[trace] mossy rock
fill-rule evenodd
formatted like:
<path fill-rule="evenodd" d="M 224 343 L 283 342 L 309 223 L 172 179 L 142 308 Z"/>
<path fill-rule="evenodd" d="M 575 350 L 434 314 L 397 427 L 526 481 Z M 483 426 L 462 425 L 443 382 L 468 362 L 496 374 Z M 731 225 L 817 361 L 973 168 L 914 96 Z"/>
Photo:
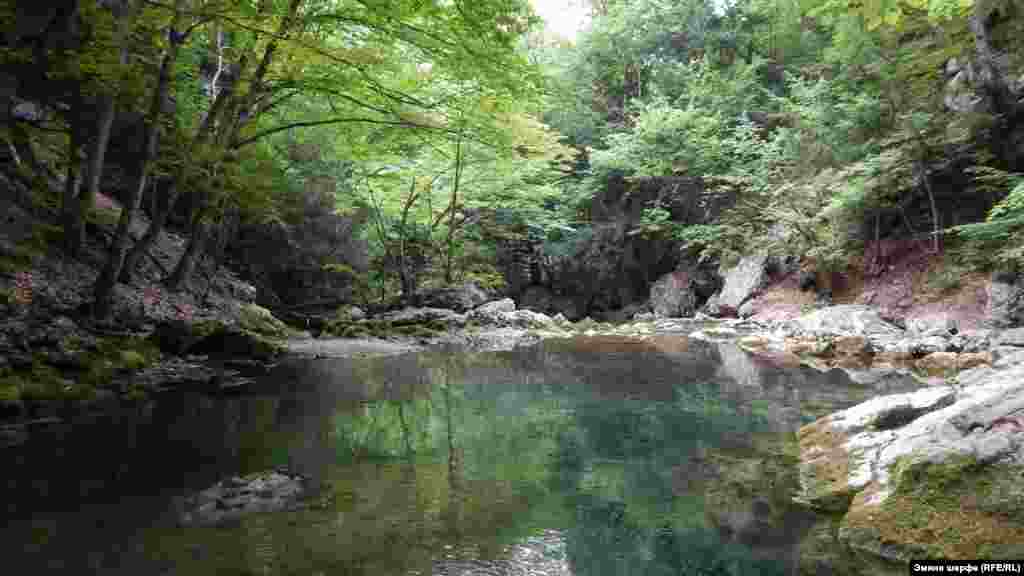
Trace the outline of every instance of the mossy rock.
<path fill-rule="evenodd" d="M 268 361 L 275 358 L 285 351 L 285 347 L 280 341 L 252 332 L 236 328 L 226 327 L 204 338 L 188 349 L 188 353 L 213 355 L 223 357 L 246 358 L 261 361 Z"/>
<path fill-rule="evenodd" d="M 891 468 L 893 477 L 898 479 L 897 489 L 878 505 L 866 504 L 872 495 L 870 489 L 858 495 L 844 521 L 843 538 L 853 548 L 876 554 L 882 553 L 894 560 L 906 560 L 912 557 L 977 558 L 993 559 L 1004 557 L 1006 552 L 1024 541 L 1024 489 L 1019 488 L 1024 466 L 1001 464 L 986 465 L 969 456 L 962 456 L 940 464 L 902 460 Z"/>
<path fill-rule="evenodd" d="M 195 322 L 187 322 L 180 319 L 161 323 L 150 337 L 151 341 L 162 351 L 176 355 L 182 355 L 202 340 L 226 328 L 223 323 L 215 320 L 210 320 Z"/>
<path fill-rule="evenodd" d="M 123 370 L 138 370 L 157 362 L 161 356 L 161 352 L 154 341 L 147 339 L 128 337 L 111 337 L 97 340 L 95 350 L 81 354 L 85 368 L 78 379 L 82 382 L 95 387 L 102 387 L 110 383 L 117 372 Z"/>
<path fill-rule="evenodd" d="M 292 333 L 291 329 L 282 321 L 277 318 L 267 309 L 255 304 L 247 304 L 241 307 L 239 318 L 239 325 L 245 330 L 266 336 L 276 338 L 288 338 Z"/>
<path fill-rule="evenodd" d="M 119 363 L 123 368 L 131 370 L 137 370 L 145 367 L 148 363 L 145 357 L 140 352 L 133 350 L 122 350 L 119 355 Z"/>
<path fill-rule="evenodd" d="M 401 335 L 419 338 L 432 338 L 437 336 L 438 332 L 426 325 L 416 324 L 411 325 L 406 325 L 397 327 L 395 332 Z"/>
<path fill-rule="evenodd" d="M 29 370 L 22 370 L 6 377 L 0 384 L 6 387 L 14 386 L 18 389 L 20 398 L 29 403 L 50 402 L 64 399 L 67 394 L 74 386 L 74 382 L 64 378 L 60 372 L 51 366 L 36 361 Z"/>

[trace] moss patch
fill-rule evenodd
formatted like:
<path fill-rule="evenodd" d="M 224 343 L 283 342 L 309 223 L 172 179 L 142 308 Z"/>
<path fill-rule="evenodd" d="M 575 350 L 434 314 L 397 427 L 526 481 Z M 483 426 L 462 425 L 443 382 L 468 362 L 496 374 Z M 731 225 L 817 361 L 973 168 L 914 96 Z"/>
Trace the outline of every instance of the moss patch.
<path fill-rule="evenodd" d="M 161 357 L 160 351 L 154 342 L 145 339 L 130 337 L 111 337 L 98 339 L 96 345 L 96 350 L 84 354 L 85 370 L 81 380 L 93 386 L 102 387 L 111 381 L 116 372 L 124 370 L 138 370 L 157 362 Z"/>
<path fill-rule="evenodd" d="M 283 322 L 277 318 L 267 309 L 255 304 L 247 304 L 241 307 L 239 318 L 239 324 L 244 330 L 273 338 L 287 338 L 292 334 L 292 330 Z"/>
<path fill-rule="evenodd" d="M 856 497 L 844 522 L 851 544 L 860 548 L 885 546 L 904 560 L 915 554 L 949 558 L 1000 558 L 1024 540 L 1024 467 L 1008 465 L 983 465 L 970 457 L 961 457 L 942 464 L 899 462 L 892 471 L 899 482 L 893 493 L 879 505 L 867 504 L 872 492 L 867 490 Z"/>
<path fill-rule="evenodd" d="M 849 454 L 843 446 L 848 439 L 845 433 L 834 428 L 828 419 L 821 419 L 800 429 L 798 435 L 800 451 L 806 461 L 801 467 L 801 483 L 803 491 L 801 498 L 822 509 L 841 511 L 847 508 L 854 495 L 849 485 Z"/>

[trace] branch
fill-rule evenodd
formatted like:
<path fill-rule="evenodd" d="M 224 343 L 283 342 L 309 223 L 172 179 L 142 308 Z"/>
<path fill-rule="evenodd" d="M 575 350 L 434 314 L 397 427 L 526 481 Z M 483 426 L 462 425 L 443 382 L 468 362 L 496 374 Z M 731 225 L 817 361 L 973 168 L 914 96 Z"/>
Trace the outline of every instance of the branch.
<path fill-rule="evenodd" d="M 395 121 L 381 120 L 369 118 L 350 117 L 348 118 L 339 118 L 317 121 L 309 121 L 292 123 L 265 130 L 245 139 L 233 143 L 231 149 L 237 149 L 255 142 L 267 136 L 294 128 L 310 127 L 335 124 L 348 123 L 363 123 L 394 126 L 410 128 L 416 128 L 451 132 L 451 130 L 444 128 L 438 128 L 414 123 L 406 121 Z"/>

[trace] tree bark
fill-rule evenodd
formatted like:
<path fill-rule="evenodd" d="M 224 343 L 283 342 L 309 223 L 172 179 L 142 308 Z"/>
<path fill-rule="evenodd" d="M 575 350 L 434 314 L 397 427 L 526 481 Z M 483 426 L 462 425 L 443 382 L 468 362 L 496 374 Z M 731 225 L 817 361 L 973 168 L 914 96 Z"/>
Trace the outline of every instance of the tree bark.
<path fill-rule="evenodd" d="M 67 255 L 73 257 L 77 256 L 80 247 L 81 221 L 82 215 L 78 212 L 79 208 L 77 200 L 78 190 L 81 183 L 81 168 L 79 154 L 82 139 L 81 128 L 72 123 L 67 153 L 68 161 L 62 199 L 62 218 L 64 229 L 64 248 Z"/>
<path fill-rule="evenodd" d="M 398 262 L 398 271 L 404 300 L 412 304 L 417 287 L 416 271 L 407 250 L 408 244 L 408 233 L 407 229 L 410 209 L 417 199 L 418 195 L 415 185 L 415 177 L 410 184 L 410 189 L 408 197 L 403 208 L 400 223 L 400 232 Z"/>
<path fill-rule="evenodd" d="M 452 283 L 452 278 L 454 244 L 454 240 L 456 228 L 455 223 L 455 216 L 457 211 L 459 187 L 461 178 L 462 168 L 462 143 L 461 138 L 456 143 L 455 176 L 449 211 L 449 221 L 446 242 L 445 281 L 448 285 Z"/>
<path fill-rule="evenodd" d="M 69 251 L 73 255 L 77 254 L 85 241 L 85 231 L 84 220 L 93 207 L 95 198 L 99 191 L 108 143 L 116 109 L 115 103 L 116 99 L 113 94 L 105 94 L 100 97 L 99 105 L 100 109 L 95 128 L 95 133 L 88 146 L 86 161 L 84 185 L 78 192 L 78 206 L 74 214 L 74 219 L 67 222 L 69 238 L 73 243 Z M 122 50 L 121 59 L 121 64 L 127 64 L 128 56 L 126 50 Z"/>
<path fill-rule="evenodd" d="M 157 202 L 154 208 L 151 221 L 145 233 L 132 247 L 125 258 L 119 278 L 119 282 L 126 283 L 130 282 L 141 258 L 148 252 L 165 228 L 167 220 L 179 197 L 177 181 L 172 180 L 168 191 L 163 202 Z"/>
<path fill-rule="evenodd" d="M 66 204 L 64 218 L 65 248 L 70 256 L 78 256 L 85 239 L 85 229 L 84 220 L 91 210 L 100 186 L 111 130 L 116 111 L 116 89 L 101 94 L 98 99 L 96 120 L 92 137 L 88 139 L 88 144 L 84 174 L 84 187 L 75 185 L 74 195 L 77 195 L 77 207 L 70 203 L 74 198 L 69 196 L 71 190 L 65 190 L 65 200 Z M 119 47 L 118 64 L 122 70 L 129 62 L 129 53 L 127 42 L 130 31 L 133 8 L 130 1 L 112 2 L 110 8 L 117 23 L 113 42 Z M 79 128 L 82 144 L 85 140 L 84 128 Z"/>
<path fill-rule="evenodd" d="M 116 233 L 107 262 L 95 284 L 94 295 L 93 316 L 98 319 L 109 318 L 112 308 L 113 289 L 120 275 L 128 247 L 130 226 L 139 207 L 157 149 L 163 109 L 170 87 L 172 69 L 176 60 L 181 39 L 176 36 L 175 30 L 180 21 L 184 0 L 175 0 L 175 11 L 168 37 L 169 46 L 161 62 L 156 86 L 148 115 L 142 152 L 137 171 L 136 180 L 123 206 Z"/>
<path fill-rule="evenodd" d="M 204 222 L 205 210 L 199 209 L 194 213 L 190 227 L 190 237 L 185 251 L 171 275 L 165 282 L 168 288 L 175 291 L 182 290 L 193 273 L 202 247 L 205 242 L 207 229 Z"/>

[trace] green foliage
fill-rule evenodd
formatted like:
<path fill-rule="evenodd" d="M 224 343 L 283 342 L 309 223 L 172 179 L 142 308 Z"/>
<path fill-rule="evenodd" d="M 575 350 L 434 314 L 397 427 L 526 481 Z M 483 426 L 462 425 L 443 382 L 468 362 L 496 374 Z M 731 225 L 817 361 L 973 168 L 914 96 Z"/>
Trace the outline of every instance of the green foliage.
<path fill-rule="evenodd" d="M 991 209 L 985 221 L 958 226 L 950 230 L 968 242 L 963 249 L 964 253 L 981 262 L 1002 267 L 1017 268 L 1024 265 L 1024 201 L 1024 176 L 1003 173 L 1000 178 L 1010 181 L 1013 185 L 1008 195 Z M 991 171 L 981 177 L 987 177 L 989 185 L 994 175 Z"/>

